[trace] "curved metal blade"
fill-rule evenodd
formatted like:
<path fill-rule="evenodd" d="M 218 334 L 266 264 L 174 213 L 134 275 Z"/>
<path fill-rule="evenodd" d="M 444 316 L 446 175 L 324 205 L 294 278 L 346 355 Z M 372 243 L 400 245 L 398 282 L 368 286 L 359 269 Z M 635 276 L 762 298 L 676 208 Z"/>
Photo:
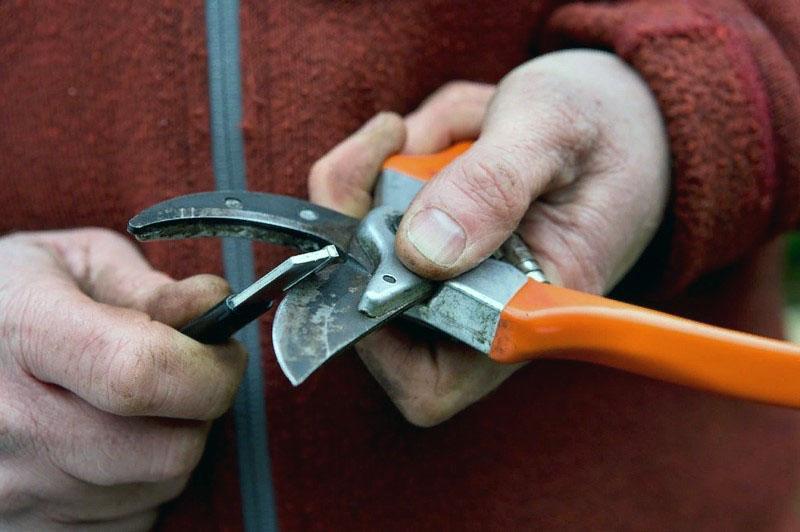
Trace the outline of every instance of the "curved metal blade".
<path fill-rule="evenodd" d="M 297 386 L 326 361 L 404 310 L 400 308 L 376 318 L 370 317 L 358 310 L 358 303 L 371 275 L 353 260 L 349 260 L 335 268 L 329 268 L 300 283 L 288 292 L 278 307 L 273 322 L 273 345 L 276 357 L 283 371 L 292 384 Z"/>
<path fill-rule="evenodd" d="M 129 221 L 128 231 L 140 241 L 205 237 L 240 237 L 289 246 L 304 252 L 316 250 L 325 245 L 333 244 L 343 253 L 347 252 L 350 240 L 359 224 L 359 220 L 293 197 L 262 193 L 238 191 L 219 191 L 185 195 L 159 203 L 144 210 Z"/>

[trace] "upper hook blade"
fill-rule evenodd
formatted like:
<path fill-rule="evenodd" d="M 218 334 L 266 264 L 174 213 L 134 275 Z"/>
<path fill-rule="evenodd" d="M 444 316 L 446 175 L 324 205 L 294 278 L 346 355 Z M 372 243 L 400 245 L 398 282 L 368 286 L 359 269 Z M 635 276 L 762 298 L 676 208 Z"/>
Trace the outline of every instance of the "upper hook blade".
<path fill-rule="evenodd" d="M 218 191 L 185 195 L 156 204 L 144 210 L 131 219 L 128 225 L 128 231 L 139 240 L 179 239 L 201 237 L 239 237 L 264 241 L 270 243 L 289 246 L 302 251 L 311 251 L 330 244 L 335 245 L 342 253 L 346 252 L 359 220 L 293 197 L 245 191 Z"/>

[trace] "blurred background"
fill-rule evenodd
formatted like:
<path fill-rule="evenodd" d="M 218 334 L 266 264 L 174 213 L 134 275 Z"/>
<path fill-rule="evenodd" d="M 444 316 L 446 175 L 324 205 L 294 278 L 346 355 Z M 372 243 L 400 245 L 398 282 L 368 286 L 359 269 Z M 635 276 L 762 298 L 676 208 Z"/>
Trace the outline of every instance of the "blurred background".
<path fill-rule="evenodd" d="M 787 254 L 787 266 L 786 270 L 787 274 L 786 285 L 787 305 L 787 317 L 788 331 L 790 338 L 797 342 L 800 342 L 800 233 L 795 232 L 788 237 Z"/>

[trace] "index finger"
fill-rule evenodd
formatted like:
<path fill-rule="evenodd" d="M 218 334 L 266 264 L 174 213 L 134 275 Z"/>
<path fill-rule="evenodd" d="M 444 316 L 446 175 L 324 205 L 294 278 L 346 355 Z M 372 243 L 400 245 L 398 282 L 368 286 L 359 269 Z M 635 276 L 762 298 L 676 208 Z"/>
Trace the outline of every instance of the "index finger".
<path fill-rule="evenodd" d="M 185 336 L 167 325 L 153 320 L 145 313 L 95 302 L 75 287 L 58 280 L 49 280 L 27 290 L 25 310 L 13 318 L 20 322 L 19 330 L 24 331 L 24 337 L 20 337 L 18 359 L 30 375 L 43 382 L 57 385 L 69 390 L 97 408 L 119 415 L 155 416 L 204 420 L 217 418 L 230 406 L 244 370 L 246 356 L 242 348 L 234 342 L 218 346 L 204 345 Z"/>
<path fill-rule="evenodd" d="M 309 175 L 309 197 L 311 201 L 328 208 L 356 217 L 363 217 L 372 205 L 372 189 L 384 160 L 401 149 L 405 141 L 405 128 L 402 118 L 393 113 L 384 112 L 375 116 L 357 131 L 339 144 L 314 164 Z"/>

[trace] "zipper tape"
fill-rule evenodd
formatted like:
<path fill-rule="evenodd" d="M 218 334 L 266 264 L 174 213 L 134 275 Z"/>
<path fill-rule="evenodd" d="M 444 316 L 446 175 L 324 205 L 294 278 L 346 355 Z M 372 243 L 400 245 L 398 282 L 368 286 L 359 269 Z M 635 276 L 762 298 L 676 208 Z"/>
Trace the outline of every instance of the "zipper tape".
<path fill-rule="evenodd" d="M 242 100 L 240 55 L 239 0 L 205 0 L 205 11 L 207 38 L 211 136 L 213 167 L 217 189 L 247 189 L 243 136 L 240 126 L 242 114 Z M 247 348 L 250 355 L 246 372 L 234 405 L 234 413 L 244 529 L 248 531 L 277 531 L 277 519 L 268 446 L 264 380 L 261 365 L 262 357 L 258 322 L 254 321 L 234 336 Z M 240 290 L 256 280 L 252 243 L 246 240 L 224 239 L 222 243 L 224 272 L 234 290 Z"/>

